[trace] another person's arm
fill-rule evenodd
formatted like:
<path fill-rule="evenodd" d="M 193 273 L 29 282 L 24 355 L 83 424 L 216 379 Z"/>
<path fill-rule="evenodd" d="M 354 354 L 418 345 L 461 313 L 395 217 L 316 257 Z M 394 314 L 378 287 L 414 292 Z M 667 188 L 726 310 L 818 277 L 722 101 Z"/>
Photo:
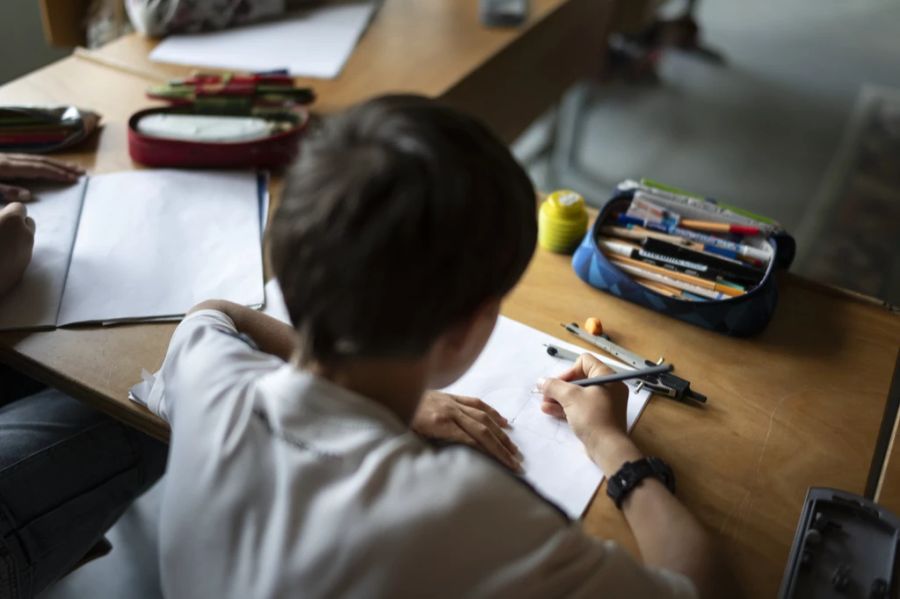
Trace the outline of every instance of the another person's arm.
<path fill-rule="evenodd" d="M 35 223 L 27 214 L 25 206 L 20 203 L 12 203 L 0 208 L 0 297 L 18 283 L 31 260 L 34 242 Z"/>
<path fill-rule="evenodd" d="M 32 200 L 31 192 L 24 188 L 6 183 L 0 183 L 0 295 L 4 294 L 17 284 L 23 275 L 31 259 L 34 245 L 35 223 L 28 215 L 26 207 L 21 203 Z M 37 179 L 73 183 L 85 172 L 80 167 L 42 156 L 0 153 L 0 181 L 33 180 Z"/>
<path fill-rule="evenodd" d="M 681 573 L 693 581 L 701 598 L 735 596 L 731 575 L 704 528 L 676 497 L 657 479 L 648 477 L 633 489 L 622 504 L 623 513 L 632 530 L 646 565 Z M 620 383 L 603 386 L 579 387 L 566 381 L 611 373 L 609 369 L 589 354 L 581 356 L 574 367 L 557 379 L 549 379 L 540 383 L 544 398 L 542 409 L 548 414 L 567 419 L 573 430 L 585 445 L 591 458 L 609 475 L 613 475 L 627 462 L 641 459 L 644 455 L 626 434 L 627 387 Z"/>
<path fill-rule="evenodd" d="M 25 188 L 7 183 L 8 181 L 33 180 L 55 181 L 65 183 L 75 183 L 85 171 L 76 165 L 37 155 L 0 153 L 0 201 L 11 202 L 27 202 L 32 199 L 31 192 Z"/>
<path fill-rule="evenodd" d="M 421 402 L 411 425 L 414 431 L 426 437 L 465 444 L 480 450 L 495 458 L 514 471 L 520 471 L 518 449 L 502 429 L 508 427 L 507 421 L 488 405 L 475 398 L 458 396 L 435 391 L 426 394 Z M 215 310 L 223 313 L 233 321 L 237 331 L 250 337 L 262 351 L 288 361 L 294 349 L 296 332 L 293 327 L 256 310 L 223 300 L 209 300 L 196 305 L 191 312 L 207 309 Z"/>

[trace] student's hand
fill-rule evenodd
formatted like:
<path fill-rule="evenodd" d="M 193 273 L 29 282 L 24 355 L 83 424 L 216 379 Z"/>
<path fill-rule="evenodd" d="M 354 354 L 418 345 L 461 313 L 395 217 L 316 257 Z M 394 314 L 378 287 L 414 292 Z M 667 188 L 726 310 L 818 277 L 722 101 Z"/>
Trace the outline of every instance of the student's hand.
<path fill-rule="evenodd" d="M 25 206 L 20 203 L 12 203 L 0 208 L 0 295 L 4 294 L 20 280 L 31 259 L 34 242 L 35 223 L 27 214 Z"/>
<path fill-rule="evenodd" d="M 544 396 L 541 408 L 545 413 L 568 421 L 573 431 L 584 444 L 592 458 L 603 468 L 615 472 L 622 463 L 620 455 L 640 454 L 627 436 L 626 427 L 628 388 L 621 382 L 585 387 L 573 385 L 567 381 L 610 374 L 614 372 L 590 354 L 582 354 L 573 367 L 556 378 L 551 378 L 537 382 Z M 601 462 L 619 462 L 614 464 Z"/>
<path fill-rule="evenodd" d="M 518 449 L 502 429 L 509 426 L 507 420 L 491 407 L 476 398 L 453 395 L 437 391 L 431 391 L 426 393 L 419 406 L 411 424 L 413 430 L 426 437 L 462 443 L 477 449 L 495 458 L 515 472 L 521 472 L 520 455 Z"/>
<path fill-rule="evenodd" d="M 84 170 L 76 165 L 37 155 L 19 154 L 6 154 L 0 153 L 0 181 L 34 179 L 74 183 L 80 176 L 84 174 Z M 26 202 L 32 199 L 31 192 L 24 188 L 6 184 L 0 184 L 0 201 L 13 202 Z"/>

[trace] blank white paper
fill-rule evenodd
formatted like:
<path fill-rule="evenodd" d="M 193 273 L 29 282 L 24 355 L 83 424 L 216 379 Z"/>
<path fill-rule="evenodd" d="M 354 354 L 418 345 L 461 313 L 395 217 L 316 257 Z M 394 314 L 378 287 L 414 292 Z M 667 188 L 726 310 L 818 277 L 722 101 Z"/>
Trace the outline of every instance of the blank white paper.
<path fill-rule="evenodd" d="M 203 67 L 252 71 L 267 71 L 277 69 L 287 69 L 291 75 L 324 78 L 334 78 L 338 76 L 368 24 L 375 9 L 375 2 L 367 1 L 326 5 L 286 16 L 281 20 L 250 25 L 218 32 L 168 36 L 149 54 L 152 61 Z"/>
<path fill-rule="evenodd" d="M 61 188 L 33 188 L 35 200 L 27 204 L 28 214 L 36 223 L 35 242 L 32 259 L 21 281 L 8 293 L 0 298 L 0 330 L 55 327 L 66 276 L 82 203 L 82 197 L 87 179 L 83 176 L 77 184 Z"/>
<path fill-rule="evenodd" d="M 257 306 L 264 303 L 262 253 L 260 235 L 260 200 L 256 174 L 251 172 L 214 172 L 161 170 L 116 173 L 92 177 L 89 181 L 58 320 L 59 326 L 75 323 L 154 319 L 181 316 L 196 303 L 208 299 L 224 299 L 248 306 Z"/>
<path fill-rule="evenodd" d="M 584 349 L 507 318 L 500 317 L 485 349 L 467 373 L 444 391 L 455 394 L 478 397 L 500 412 L 511 424 L 510 437 L 523 454 L 524 478 L 541 494 L 558 505 L 574 519 L 581 516 L 605 475 L 588 457 L 585 449 L 566 422 L 543 413 L 540 409 L 542 395 L 532 392 L 538 378 L 556 376 L 571 367 L 571 362 L 548 355 L 543 344 L 551 344 L 579 353 L 585 353 Z M 636 392 L 631 384 L 627 413 L 627 423 L 630 431 L 649 400 L 650 391 Z"/>

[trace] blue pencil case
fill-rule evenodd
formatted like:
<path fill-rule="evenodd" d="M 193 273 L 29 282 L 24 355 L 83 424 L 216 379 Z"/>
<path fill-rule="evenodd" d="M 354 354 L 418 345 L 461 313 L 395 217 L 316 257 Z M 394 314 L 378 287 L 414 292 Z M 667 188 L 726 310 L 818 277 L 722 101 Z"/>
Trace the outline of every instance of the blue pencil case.
<path fill-rule="evenodd" d="M 751 336 L 763 330 L 773 315 L 776 307 L 778 295 L 774 274 L 777 269 L 788 269 L 795 254 L 795 241 L 778 225 L 767 221 L 764 242 L 772 248 L 772 257 L 767 263 L 761 281 L 740 296 L 704 301 L 691 301 L 665 295 L 640 283 L 616 261 L 602 251 L 598 242 L 602 228 L 613 223 L 618 215 L 628 208 L 636 192 L 633 185 L 623 184 L 605 205 L 574 254 L 572 262 L 576 274 L 591 286 L 632 302 L 689 323 L 724 334 L 741 337 Z M 746 223 L 746 216 L 741 216 Z"/>

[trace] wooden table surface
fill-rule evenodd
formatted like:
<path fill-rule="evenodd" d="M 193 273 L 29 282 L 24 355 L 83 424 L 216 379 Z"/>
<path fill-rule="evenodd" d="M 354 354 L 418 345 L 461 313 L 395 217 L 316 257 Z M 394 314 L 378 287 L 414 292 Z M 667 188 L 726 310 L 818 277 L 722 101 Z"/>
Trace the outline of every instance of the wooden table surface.
<path fill-rule="evenodd" d="M 875 305 L 791 275 L 781 277 L 779 308 L 766 331 L 754 339 L 732 339 L 688 325 L 591 289 L 575 277 L 568 258 L 540 251 L 504 307 L 505 315 L 566 339 L 561 323 L 600 315 L 614 340 L 647 357 L 662 355 L 676 365 L 677 373 L 710 399 L 702 409 L 655 397 L 633 432 L 644 451 L 668 459 L 678 475 L 679 495 L 721 539 L 748 597 L 775 596 L 807 486 L 831 486 L 862 494 L 874 453 L 900 338 L 900 318 Z M 509 140 L 557 96 L 568 80 L 593 68 L 595 58 L 571 57 L 578 70 L 540 61 L 522 62 L 534 52 L 578 49 L 587 16 L 606 13 L 588 0 L 535 0 L 530 25 L 521 32 L 479 30 L 474 26 L 474 2 L 388 0 L 338 81 L 314 83 L 321 97 L 317 106 L 327 112 L 383 91 L 407 90 L 442 97 L 489 120 Z M 0 334 L 0 359 L 158 436 L 167 435 L 166 425 L 128 402 L 125 394 L 144 368 L 158 368 L 173 327 L 166 324 Z M 0 88 L 0 103 L 80 103 L 104 113 L 106 126 L 97 142 L 67 156 L 98 172 L 135 168 L 126 154 L 125 125 L 128 115 L 147 104 L 142 91 L 153 77 L 183 74 L 185 70 L 151 64 L 144 58 L 150 43 L 131 36 L 100 51 L 105 61 L 124 61 L 122 69 L 99 65 L 95 58 L 71 57 Z M 618 540 L 636 553 L 634 541 L 620 513 L 601 495 L 585 515 L 585 525 L 591 533 Z M 547 88 L 510 106 L 510 93 L 546 80 Z M 390 68 L 380 68 L 381 60 L 396 61 Z M 438 24 L 418 21 L 426 14 Z"/>
<path fill-rule="evenodd" d="M 384 3 L 336 80 L 297 78 L 298 84 L 311 85 L 319 96 L 314 109 L 325 113 L 349 107 L 362 99 L 386 93 L 409 92 L 437 98 L 484 119 L 509 143 L 578 79 L 601 72 L 612 0 L 531 0 L 529 18 L 521 28 L 485 28 L 478 23 L 478 2 L 471 0 L 388 0 Z M 160 82 L 189 75 L 195 68 L 151 62 L 147 56 L 158 42 L 133 34 L 83 56 Z"/>
<path fill-rule="evenodd" d="M 699 408 L 655 396 L 634 429 L 633 436 L 645 452 L 665 458 L 677 472 L 679 497 L 720 537 L 748 597 L 775 597 L 808 486 L 828 486 L 863 494 L 900 343 L 900 318 L 883 308 L 787 273 L 779 279 L 780 300 L 774 318 L 762 334 L 752 339 L 730 338 L 686 324 L 597 291 L 581 282 L 570 267 L 570 258 L 538 251 L 530 268 L 505 305 L 504 314 L 562 338 L 568 335 L 558 324 L 599 315 L 613 340 L 650 359 L 663 355 L 676 366 L 676 374 L 691 381 L 694 389 L 709 396 L 707 407 Z M 636 553 L 635 544 L 621 515 L 603 495 L 603 487 L 584 518 L 590 532 L 620 540 Z"/>
<path fill-rule="evenodd" d="M 592 0 L 534 0 L 528 22 L 517 29 L 488 29 L 478 25 L 476 3 L 453 0 L 389 0 L 385 1 L 337 80 L 298 80 L 313 86 L 319 96 L 312 109 L 326 114 L 384 92 L 410 92 L 433 96 L 483 118 L 507 141 L 511 141 L 578 79 L 600 71 L 611 3 Z M 35 333 L 0 333 L 0 360 L 163 439 L 169 434 L 165 423 L 133 405 L 126 397 L 142 368 L 158 368 L 174 326 L 162 324 L 102 328 L 82 327 Z M 150 62 L 146 54 L 156 43 L 132 34 L 91 53 L 83 51 L 0 87 L 0 104 L 74 104 L 98 111 L 103 117 L 103 131 L 90 142 L 61 157 L 78 163 L 95 173 L 141 168 L 127 156 L 127 118 L 139 109 L 157 104 L 145 97 L 145 89 L 156 81 L 187 75 L 192 69 Z M 273 180 L 273 198 L 280 187 L 277 175 Z"/>

